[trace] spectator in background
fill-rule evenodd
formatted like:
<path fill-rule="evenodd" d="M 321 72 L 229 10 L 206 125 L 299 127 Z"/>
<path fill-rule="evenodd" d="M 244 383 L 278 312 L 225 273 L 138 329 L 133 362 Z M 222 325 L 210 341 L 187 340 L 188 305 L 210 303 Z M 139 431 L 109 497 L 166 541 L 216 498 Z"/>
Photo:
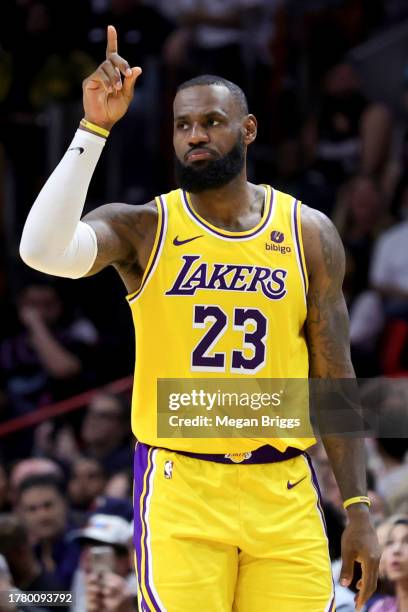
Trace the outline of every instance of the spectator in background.
<path fill-rule="evenodd" d="M 360 388 L 360 397 L 362 408 L 368 419 L 375 418 L 372 422 L 377 437 L 366 440 L 369 470 L 367 477 L 368 490 L 374 489 L 378 495 L 382 497 L 385 514 L 393 514 L 408 511 L 408 414 L 407 410 L 408 400 L 408 377 L 390 378 L 379 377 L 364 381 Z M 375 513 L 379 509 L 374 506 L 370 509 Z"/>
<path fill-rule="evenodd" d="M 381 562 L 383 570 L 387 579 L 393 584 L 395 591 L 395 596 L 387 596 L 379 599 L 369 608 L 370 612 L 406 612 L 408 609 L 408 517 L 406 518 L 400 518 L 391 525 L 383 550 Z"/>
<path fill-rule="evenodd" d="M 379 188 L 372 178 L 362 176 L 357 176 L 344 186 L 343 192 L 340 196 L 333 214 L 333 220 L 338 230 L 346 251 L 347 262 L 346 267 L 347 271 L 345 281 L 345 294 L 349 305 L 357 295 L 367 288 L 370 259 L 375 238 L 383 227 L 390 222 L 385 212 L 384 199 Z"/>
<path fill-rule="evenodd" d="M 408 218 L 406 219 L 408 208 L 408 187 L 402 192 L 398 213 L 403 220 L 381 234 L 374 245 L 369 272 L 369 280 L 372 290 L 363 292 L 355 302 L 350 314 L 350 332 L 352 348 L 362 354 L 364 359 L 370 359 L 377 342 L 387 322 L 397 319 L 408 322 L 408 252 L 406 247 L 408 239 Z M 408 357 L 402 352 L 397 366 L 399 370 L 408 369 Z M 373 374 L 359 372 L 360 376 Z"/>
<path fill-rule="evenodd" d="M 309 119 L 305 126 L 303 134 L 303 143 L 306 160 L 324 179 L 325 183 L 332 186 L 332 199 L 334 199 L 336 190 L 345 180 L 358 173 L 373 177 L 380 177 L 387 161 L 391 134 L 391 116 L 385 106 L 379 103 L 371 103 L 363 97 L 358 79 L 351 65 L 342 62 L 329 70 L 325 79 L 319 113 Z"/>
<path fill-rule="evenodd" d="M 37 605 L 33 606 L 10 601 L 7 595 L 12 591 L 19 594 L 20 592 L 16 590 L 15 586 L 13 583 L 9 568 L 6 560 L 3 555 L 0 554 L 0 612 L 45 612 L 47 608 L 40 607 Z"/>
<path fill-rule="evenodd" d="M 64 589 L 62 583 L 51 574 L 42 568 L 29 542 L 28 533 L 26 529 L 17 517 L 10 514 L 0 514 L 0 554 L 4 555 L 7 560 L 15 584 L 19 589 L 27 591 L 56 591 Z"/>
<path fill-rule="evenodd" d="M 399 208 L 403 200 L 403 196 L 408 186 L 408 63 L 404 69 L 403 80 L 402 94 L 396 108 L 392 149 L 387 172 L 385 185 L 392 198 L 391 210 L 399 220 L 402 216 L 399 213 Z"/>
<path fill-rule="evenodd" d="M 89 378 L 89 374 L 92 370 L 91 357 L 98 341 L 98 332 L 89 320 L 76 317 L 66 320 L 63 303 L 55 288 L 43 283 L 39 285 L 37 281 L 24 287 L 17 297 L 17 311 L 24 330 L 0 343 L 0 366 L 4 385 L 10 404 L 10 417 L 33 411 L 37 407 L 71 395 L 80 390 Z"/>
<path fill-rule="evenodd" d="M 401 203 L 399 209 L 399 214 L 404 220 L 386 231 L 379 238 L 375 247 L 370 273 L 371 284 L 382 298 L 386 317 L 402 318 L 408 322 L 408 251 L 407 247 L 408 239 L 408 188 L 405 189 L 401 197 Z"/>
<path fill-rule="evenodd" d="M 78 563 L 79 551 L 75 543 L 70 543 L 68 537 L 74 526 L 69 515 L 62 484 L 59 479 L 48 475 L 30 476 L 19 485 L 16 510 L 19 517 L 28 532 L 29 540 L 34 547 L 35 553 L 43 569 L 54 578 L 62 583 L 65 589 L 69 589 L 73 573 Z"/>
<path fill-rule="evenodd" d="M 105 490 L 105 494 L 108 496 L 120 499 L 127 499 L 132 497 L 132 493 L 133 481 L 131 469 L 130 467 L 129 469 L 118 472 L 111 477 L 106 484 Z"/>
<path fill-rule="evenodd" d="M 97 513 L 90 517 L 86 526 L 74 534 L 81 546 L 80 567 L 76 573 L 73 586 L 75 605 L 74 612 L 81 612 L 85 609 L 89 612 L 98 612 L 101 608 L 111 611 L 132 612 L 138 610 L 135 598 L 137 589 L 133 568 L 132 529 L 131 523 L 119 516 Z M 96 569 L 92 565 L 90 549 L 96 546 L 108 546 L 113 552 L 111 571 L 104 572 L 102 577 L 97 575 Z"/>
<path fill-rule="evenodd" d="M 109 476 L 120 470 L 129 468 L 132 464 L 133 458 L 133 449 L 131 441 L 129 422 L 130 407 L 118 396 L 106 391 L 95 396 L 87 410 L 80 431 L 80 441 L 84 455 L 97 459 L 103 467 L 105 473 Z"/>
<path fill-rule="evenodd" d="M 9 482 L 10 483 L 9 496 L 10 501 L 14 506 L 17 502 L 18 491 L 22 482 L 29 477 L 39 475 L 48 475 L 63 481 L 63 473 L 61 467 L 54 461 L 48 458 L 31 458 L 19 461 L 11 468 Z"/>
<path fill-rule="evenodd" d="M 97 459 L 90 457 L 80 457 L 75 460 L 71 466 L 70 475 L 68 483 L 68 494 L 70 506 L 75 510 L 84 511 L 89 510 L 96 498 L 104 492 L 106 481 L 106 476 L 100 463 Z"/>
<path fill-rule="evenodd" d="M 71 463 L 80 455 L 75 441 L 74 428 L 76 424 L 76 415 L 67 414 L 63 421 L 59 420 L 51 419 L 43 421 L 35 427 L 34 434 L 34 441 L 32 453 L 39 457 L 45 457 L 51 459 L 57 463 L 62 465 L 68 469 Z"/>
<path fill-rule="evenodd" d="M 110 497 L 104 494 L 96 498 L 92 506 L 88 519 L 91 514 L 100 514 L 118 516 L 126 520 L 128 523 L 132 521 L 134 517 L 134 510 L 131 496 L 122 499 L 114 497 Z"/>
<path fill-rule="evenodd" d="M 405 488 L 405 498 L 408 498 L 408 463 L 406 462 L 408 447 L 408 438 L 393 438 L 383 437 L 376 440 L 378 452 L 382 461 L 382 473 L 377 476 L 377 492 L 381 495 L 389 502 L 396 497 L 396 491 L 403 492 Z M 401 510 L 394 504 L 390 504 L 392 512 L 396 512 Z M 396 426 L 399 420 L 395 420 Z"/>
<path fill-rule="evenodd" d="M 259 43 L 265 41 L 270 33 L 267 28 L 265 40 L 265 26 L 268 27 L 269 10 L 266 0 L 225 0 L 221 3 L 217 0 L 179 0 L 168 4 L 167 9 L 162 2 L 163 10 L 170 11 L 179 26 L 167 40 L 164 53 L 167 65 L 177 71 L 177 78 L 179 82 L 191 77 L 193 73 L 207 73 L 220 75 L 247 89 L 246 77 L 248 68 L 254 69 L 254 64 L 248 65 L 248 60 L 254 62 L 259 56 Z"/>

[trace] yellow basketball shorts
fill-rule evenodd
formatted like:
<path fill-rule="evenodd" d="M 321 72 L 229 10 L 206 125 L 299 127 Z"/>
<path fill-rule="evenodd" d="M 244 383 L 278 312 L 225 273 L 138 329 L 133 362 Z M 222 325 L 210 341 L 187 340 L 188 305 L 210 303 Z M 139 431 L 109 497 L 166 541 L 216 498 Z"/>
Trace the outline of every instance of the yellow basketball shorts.
<path fill-rule="evenodd" d="M 329 612 L 335 611 L 334 595 L 325 525 L 320 502 L 317 483 L 309 457 L 305 454 L 280 462 L 256 464 L 219 463 L 190 457 L 179 453 L 138 443 L 135 452 L 134 515 L 135 560 L 139 586 L 139 603 L 141 611 L 196 612 Z"/>

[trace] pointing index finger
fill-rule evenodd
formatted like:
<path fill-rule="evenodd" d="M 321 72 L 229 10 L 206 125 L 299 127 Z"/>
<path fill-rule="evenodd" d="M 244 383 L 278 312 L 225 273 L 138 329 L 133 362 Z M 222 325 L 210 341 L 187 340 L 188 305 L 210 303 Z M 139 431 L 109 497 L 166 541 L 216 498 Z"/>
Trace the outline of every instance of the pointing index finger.
<path fill-rule="evenodd" d="M 107 29 L 107 39 L 106 56 L 108 59 L 110 55 L 118 52 L 117 37 L 117 33 L 115 27 L 111 25 L 109 25 Z"/>

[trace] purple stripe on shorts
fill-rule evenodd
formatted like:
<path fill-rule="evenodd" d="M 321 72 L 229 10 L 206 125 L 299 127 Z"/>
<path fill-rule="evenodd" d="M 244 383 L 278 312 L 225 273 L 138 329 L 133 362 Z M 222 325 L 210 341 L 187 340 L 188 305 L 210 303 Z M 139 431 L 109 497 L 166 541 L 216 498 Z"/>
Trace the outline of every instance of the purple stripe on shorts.
<path fill-rule="evenodd" d="M 190 205 L 185 191 L 182 191 L 182 195 L 184 203 L 190 213 L 199 224 L 206 229 L 211 233 L 216 235 L 220 237 L 235 240 L 247 239 L 256 235 L 262 231 L 266 227 L 270 220 L 275 199 L 274 195 L 274 191 L 271 187 L 270 191 L 269 202 L 268 201 L 269 208 L 268 213 L 262 224 L 259 228 L 255 230 L 251 233 L 246 234 L 243 236 L 237 232 L 236 235 L 227 234 L 217 230 L 213 227 L 210 227 L 201 220 Z"/>
<path fill-rule="evenodd" d="M 306 293 L 307 284 L 305 272 L 303 262 L 299 234 L 297 217 L 298 201 L 296 199 L 293 209 L 294 220 L 295 236 L 296 245 L 299 257 L 299 264 L 301 269 L 304 287 Z"/>
<path fill-rule="evenodd" d="M 142 603 L 146 610 L 150 610 L 149 604 L 145 599 L 142 588 L 141 559 L 142 561 L 142 544 L 143 524 L 145 528 L 145 534 L 143 544 L 143 548 L 145 555 L 145 580 L 144 585 L 154 606 L 154 610 L 161 610 L 154 597 L 149 585 L 148 562 L 148 553 L 146 545 L 147 529 L 144 519 L 146 508 L 147 498 L 149 494 L 149 479 L 153 468 L 153 464 L 149 465 L 149 455 L 150 457 L 154 449 L 144 444 L 138 443 L 135 450 L 134 461 L 134 530 L 133 539 L 136 555 L 138 579 Z M 146 488 L 142 503 L 142 509 L 140 509 L 140 505 L 144 484 L 146 474 Z"/>
<path fill-rule="evenodd" d="M 326 535 L 328 539 L 327 527 L 324 513 L 322 505 L 322 497 L 320 488 L 315 470 L 310 457 L 306 452 L 305 456 L 308 462 L 311 471 L 312 477 L 312 482 L 315 489 L 317 493 L 318 499 L 318 508 L 321 514 Z"/>
<path fill-rule="evenodd" d="M 318 499 L 317 503 L 318 509 L 321 515 L 327 540 L 329 542 L 327 526 L 323 509 L 322 504 L 322 497 L 320 488 L 315 470 L 310 457 L 306 452 L 305 456 L 308 462 L 312 477 L 312 483 L 316 491 Z M 333 593 L 333 597 L 330 604 L 329 611 L 327 612 L 333 612 L 335 609 L 335 587 L 334 582 L 332 576 Z"/>

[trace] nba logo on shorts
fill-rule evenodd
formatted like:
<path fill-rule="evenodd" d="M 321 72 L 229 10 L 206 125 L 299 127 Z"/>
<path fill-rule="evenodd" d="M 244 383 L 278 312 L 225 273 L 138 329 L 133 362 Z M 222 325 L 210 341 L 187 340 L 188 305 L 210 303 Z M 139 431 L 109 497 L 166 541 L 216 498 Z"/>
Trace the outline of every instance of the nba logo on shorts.
<path fill-rule="evenodd" d="M 169 460 L 165 462 L 164 467 L 164 475 L 166 479 L 170 479 L 172 478 L 173 468 L 173 461 Z"/>

